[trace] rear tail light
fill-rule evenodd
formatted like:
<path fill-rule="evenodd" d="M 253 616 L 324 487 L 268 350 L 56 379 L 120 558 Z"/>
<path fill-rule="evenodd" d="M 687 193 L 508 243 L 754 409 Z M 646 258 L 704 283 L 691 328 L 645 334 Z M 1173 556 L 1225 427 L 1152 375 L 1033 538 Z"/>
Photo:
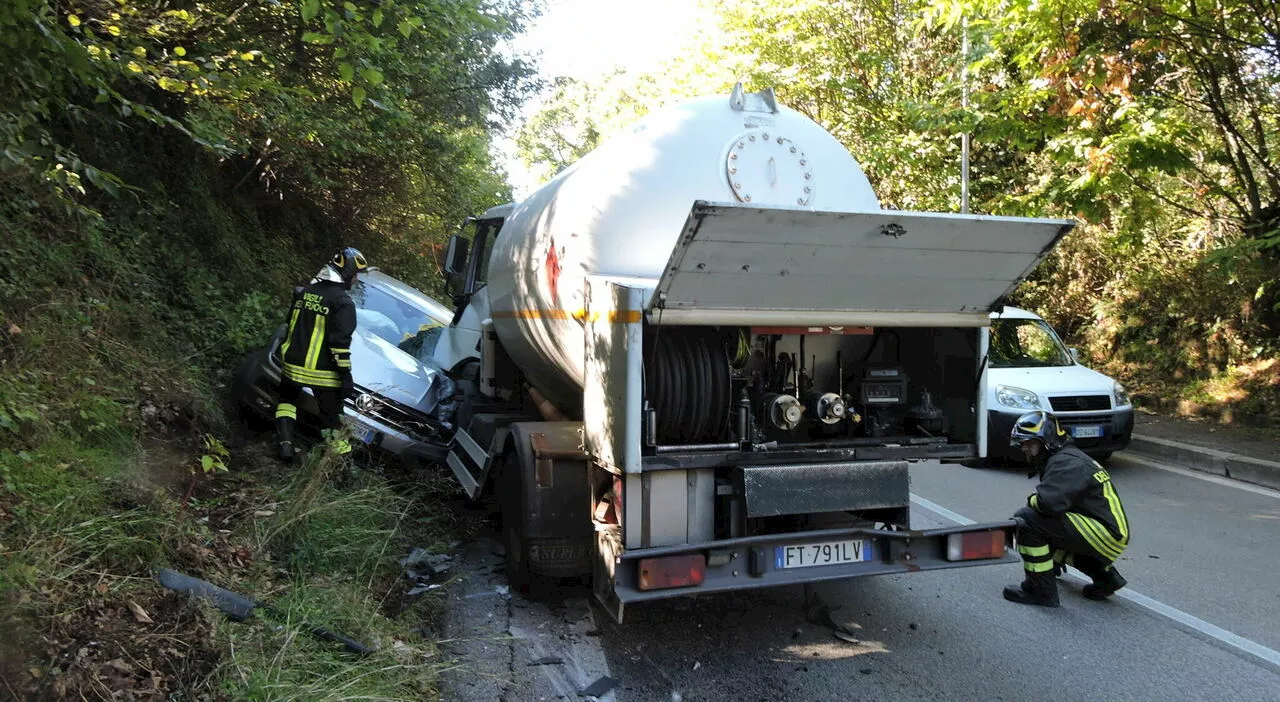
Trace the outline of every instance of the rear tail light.
<path fill-rule="evenodd" d="M 638 587 L 641 591 L 701 585 L 704 581 L 706 556 L 699 554 L 640 559 L 638 563 Z"/>
<path fill-rule="evenodd" d="M 949 534 L 947 541 L 947 561 L 953 561 L 999 558 L 1005 554 L 1005 535 L 1003 531 L 997 530 L 987 531 Z"/>

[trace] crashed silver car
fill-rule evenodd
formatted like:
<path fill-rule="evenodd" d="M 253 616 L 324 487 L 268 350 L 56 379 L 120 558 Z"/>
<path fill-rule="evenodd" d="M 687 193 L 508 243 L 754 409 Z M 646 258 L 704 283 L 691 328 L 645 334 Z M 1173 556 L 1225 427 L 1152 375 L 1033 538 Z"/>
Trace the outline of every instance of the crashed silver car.
<path fill-rule="evenodd" d="M 456 402 L 454 381 L 431 358 L 442 329 L 450 323 L 453 312 L 409 285 L 372 268 L 357 281 L 350 293 L 357 311 L 357 327 L 351 343 L 352 370 L 356 393 L 344 403 L 347 422 L 358 441 L 411 462 L 439 462 L 446 456 L 453 432 L 453 418 Z M 233 398 L 241 412 L 262 421 L 273 420 L 281 372 L 279 351 L 286 330 L 283 324 L 276 331 L 269 345 L 246 356 L 235 373 L 232 389 Z M 309 393 L 299 405 L 299 422 L 304 426 L 318 427 L 316 403 Z"/>

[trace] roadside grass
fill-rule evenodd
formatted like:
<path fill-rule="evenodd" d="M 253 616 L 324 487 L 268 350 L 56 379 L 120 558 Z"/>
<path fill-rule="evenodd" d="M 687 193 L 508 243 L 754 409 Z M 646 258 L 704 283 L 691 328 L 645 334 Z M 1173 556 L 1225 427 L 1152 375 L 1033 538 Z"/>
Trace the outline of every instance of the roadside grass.
<path fill-rule="evenodd" d="M 430 633 L 438 604 L 432 596 L 406 601 L 399 559 L 415 545 L 431 545 L 418 525 L 431 523 L 419 495 L 403 495 L 387 477 L 353 467 L 323 450 L 313 450 L 299 468 L 288 470 L 265 463 L 263 447 L 251 443 L 239 449 L 236 473 L 206 477 L 185 510 L 180 503 L 181 481 L 166 489 L 139 478 L 139 453 L 94 449 L 59 439 L 26 454 L 0 452 L 5 487 L 0 505 L 7 517 L 0 548 L 0 621 L 11 635 L 0 645 L 6 684 L 30 697 L 74 695 L 103 699 L 122 692 L 176 694 L 189 699 L 419 699 L 434 695 L 441 661 Z M 248 623 L 235 623 L 212 607 L 164 590 L 151 578 L 154 568 L 168 566 L 271 605 L 279 614 L 259 615 Z M 309 635 L 303 621 L 338 631 L 377 650 L 361 658 Z"/>
<path fill-rule="evenodd" d="M 258 217 L 260 203 L 250 195 L 228 195 L 191 173 L 149 174 L 172 198 L 121 201 L 101 219 L 66 211 L 17 186 L 0 199 L 0 699 L 335 699 L 419 699 L 432 695 L 439 665 L 430 633 L 438 605 L 431 594 L 409 601 L 397 561 L 415 546 L 434 547 L 444 536 L 427 495 L 395 475 L 354 469 L 319 452 L 300 466 L 284 467 L 269 458 L 266 443 L 239 432 L 224 407 L 234 360 L 263 343 L 282 313 L 278 294 L 288 289 L 303 245 L 308 259 L 332 245 L 331 232 L 311 232 L 303 210 L 268 232 Z M 269 618 L 236 624 L 207 604 L 163 589 L 152 576 L 165 566 L 274 605 L 285 615 L 284 625 Z M 304 620 L 330 627 L 378 649 L 362 659 L 314 639 L 295 623 Z M 200 470 L 207 438 L 227 447 L 226 472 Z"/>

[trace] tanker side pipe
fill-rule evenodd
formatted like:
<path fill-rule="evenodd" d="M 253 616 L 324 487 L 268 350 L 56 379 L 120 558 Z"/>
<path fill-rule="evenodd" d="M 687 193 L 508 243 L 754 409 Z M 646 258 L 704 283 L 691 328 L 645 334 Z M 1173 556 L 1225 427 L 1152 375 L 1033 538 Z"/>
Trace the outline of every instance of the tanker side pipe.
<path fill-rule="evenodd" d="M 567 421 L 568 417 L 562 412 L 539 391 L 531 385 L 526 384 L 526 390 L 538 411 L 545 421 Z"/>

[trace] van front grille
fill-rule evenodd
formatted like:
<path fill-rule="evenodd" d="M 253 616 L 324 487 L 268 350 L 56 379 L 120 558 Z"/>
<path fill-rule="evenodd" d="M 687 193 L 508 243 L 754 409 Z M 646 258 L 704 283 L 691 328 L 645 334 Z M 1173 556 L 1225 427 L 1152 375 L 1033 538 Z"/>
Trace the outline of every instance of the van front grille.
<path fill-rule="evenodd" d="M 1054 412 L 1067 412 L 1094 411 L 1111 409 L 1111 395 L 1085 395 L 1048 397 L 1052 408 Z"/>

